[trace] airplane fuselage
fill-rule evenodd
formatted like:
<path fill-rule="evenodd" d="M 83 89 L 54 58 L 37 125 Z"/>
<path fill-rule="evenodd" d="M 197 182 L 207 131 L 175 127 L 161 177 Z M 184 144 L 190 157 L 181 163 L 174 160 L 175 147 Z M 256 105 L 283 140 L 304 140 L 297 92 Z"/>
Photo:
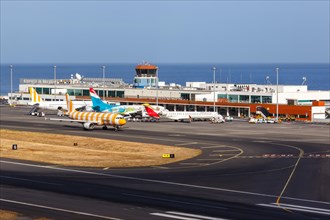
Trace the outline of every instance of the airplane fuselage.
<path fill-rule="evenodd" d="M 67 110 L 67 106 L 65 101 L 44 101 L 40 102 L 29 102 L 28 105 L 33 105 L 38 104 L 38 108 L 46 110 Z M 78 108 L 86 106 L 91 106 L 92 104 L 92 102 L 90 101 L 73 101 L 75 107 Z"/>
<path fill-rule="evenodd" d="M 173 120 L 187 120 L 196 119 L 194 120 L 200 119 L 202 120 L 207 119 L 211 119 L 214 117 L 222 116 L 220 115 L 216 112 L 191 112 L 177 111 L 173 112 L 169 111 L 164 111 L 162 114 L 162 116 Z"/>

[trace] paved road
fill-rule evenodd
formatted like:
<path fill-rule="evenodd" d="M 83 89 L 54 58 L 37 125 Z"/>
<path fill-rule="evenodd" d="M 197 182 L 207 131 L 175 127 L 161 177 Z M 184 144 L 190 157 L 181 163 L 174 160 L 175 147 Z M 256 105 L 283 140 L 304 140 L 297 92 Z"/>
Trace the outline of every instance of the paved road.
<path fill-rule="evenodd" d="M 15 108 L 1 107 L 1 128 L 59 133 L 150 143 L 158 143 L 173 146 L 182 146 L 202 149 L 203 153 L 198 157 L 169 165 L 128 169 L 94 169 L 63 167 L 1 158 L 1 207 L 22 212 L 28 216 L 60 219 L 222 219 L 329 219 L 330 197 L 330 171 L 329 126 L 299 123 L 277 124 L 249 124 L 245 122 L 236 122 L 221 124 L 210 124 L 206 122 L 182 123 L 163 121 L 156 123 L 129 123 L 122 131 L 116 132 L 110 129 L 106 131 L 99 129 L 87 132 L 82 130 L 81 125 L 47 121 L 42 118 L 24 115 L 28 111 L 24 108 Z"/>

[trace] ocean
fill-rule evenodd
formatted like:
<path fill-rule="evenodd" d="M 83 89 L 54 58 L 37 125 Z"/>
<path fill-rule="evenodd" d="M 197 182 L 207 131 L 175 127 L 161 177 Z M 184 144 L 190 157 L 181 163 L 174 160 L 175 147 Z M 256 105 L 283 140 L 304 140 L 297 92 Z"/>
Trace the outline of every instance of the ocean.
<path fill-rule="evenodd" d="M 245 83 L 267 84 L 266 83 L 276 84 L 276 73 L 275 68 L 279 67 L 279 84 L 290 85 L 301 85 L 303 82 L 303 76 L 307 78 L 306 84 L 309 90 L 330 90 L 330 79 L 329 64 L 219 64 L 179 64 L 155 63 L 159 68 L 159 79 L 167 84 L 174 83 L 180 84 L 184 86 L 186 82 L 213 82 L 213 66 L 216 67 L 216 81 L 223 83 L 236 83 L 238 84 Z M 57 68 L 56 71 L 57 79 L 69 79 L 72 74 L 78 73 L 85 77 L 96 77 L 103 78 L 102 65 L 106 65 L 105 74 L 105 78 L 121 78 L 127 83 L 133 83 L 133 78 L 135 74 L 135 67 L 137 63 L 110 63 L 106 64 L 56 64 Z M 39 78 L 50 79 L 54 79 L 53 70 L 54 64 L 13 64 L 13 91 L 18 91 L 19 78 L 29 78 L 34 79 Z M 10 71 L 9 64 L 1 64 L 0 91 L 1 95 L 6 95 L 10 90 Z"/>

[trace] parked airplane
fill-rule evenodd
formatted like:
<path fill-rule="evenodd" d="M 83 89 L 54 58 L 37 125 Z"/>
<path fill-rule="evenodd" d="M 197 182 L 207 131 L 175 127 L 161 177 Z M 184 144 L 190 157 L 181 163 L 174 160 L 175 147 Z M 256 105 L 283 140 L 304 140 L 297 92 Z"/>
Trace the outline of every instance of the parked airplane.
<path fill-rule="evenodd" d="M 175 111 L 171 111 L 165 110 L 161 112 L 161 116 L 172 120 L 178 121 L 189 120 L 189 121 L 196 120 L 211 120 L 217 123 L 224 122 L 222 115 L 221 115 L 216 112 L 203 112 Z M 148 113 L 149 114 L 158 114 L 152 110 L 149 106 L 145 106 L 146 110 Z"/>
<path fill-rule="evenodd" d="M 28 105 L 34 106 L 29 113 L 33 115 L 44 116 L 44 112 L 39 112 L 40 108 L 42 110 L 57 110 L 60 112 L 67 109 L 66 101 L 46 101 L 42 99 L 40 95 L 36 92 L 34 88 L 30 87 L 30 94 L 31 102 L 28 103 Z M 90 101 L 74 101 L 74 105 L 78 108 L 84 108 L 87 110 L 91 111 L 92 102 Z"/>
<path fill-rule="evenodd" d="M 121 114 L 127 118 L 138 118 L 136 117 L 142 118 L 146 118 L 150 117 L 154 118 L 153 116 L 146 114 L 146 111 L 144 105 L 125 105 L 107 104 L 102 101 L 93 88 L 90 88 L 90 94 L 93 105 L 93 109 L 98 112 L 109 112 Z M 157 106 L 153 105 L 154 106 L 149 106 L 156 112 L 160 112 L 164 110 L 165 108 L 161 106 Z"/>
<path fill-rule="evenodd" d="M 66 100 L 68 112 L 64 113 L 71 119 L 65 119 L 49 118 L 49 120 L 76 122 L 81 123 L 83 126 L 84 130 L 93 130 L 96 125 L 103 126 L 103 129 L 107 129 L 107 125 L 113 126 L 116 132 L 117 131 L 118 131 L 120 127 L 121 127 L 126 124 L 126 120 L 123 116 L 119 114 L 109 113 L 85 112 L 80 112 L 75 110 L 73 103 L 69 98 L 68 94 L 66 94 Z"/>

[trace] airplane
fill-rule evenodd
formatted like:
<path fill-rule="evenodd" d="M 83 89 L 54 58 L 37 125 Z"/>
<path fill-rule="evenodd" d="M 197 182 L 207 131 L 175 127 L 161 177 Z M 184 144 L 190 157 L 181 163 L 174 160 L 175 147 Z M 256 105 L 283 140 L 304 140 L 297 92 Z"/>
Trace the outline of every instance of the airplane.
<path fill-rule="evenodd" d="M 120 127 L 124 126 L 126 124 L 126 120 L 125 119 L 122 115 L 113 113 L 108 113 L 86 112 L 80 112 L 75 110 L 73 103 L 69 98 L 69 94 L 66 94 L 66 99 L 67 107 L 68 111 L 64 113 L 70 118 L 68 119 L 46 118 L 44 119 L 47 120 L 59 121 L 76 122 L 81 123 L 83 126 L 84 130 L 93 130 L 96 125 L 100 126 L 104 126 L 101 128 L 105 130 L 107 129 L 107 125 L 113 126 L 116 132 L 117 131 L 118 131 Z"/>
<path fill-rule="evenodd" d="M 30 94 L 31 102 L 28 103 L 28 105 L 34 106 L 28 114 L 40 116 L 44 116 L 44 112 L 39 112 L 40 109 L 45 110 L 57 110 L 58 114 L 62 114 L 63 110 L 67 110 L 67 106 L 66 101 L 47 101 L 43 100 L 39 94 L 37 93 L 35 89 L 31 87 L 29 90 Z M 91 107 L 92 103 L 91 101 L 74 101 L 74 105 L 78 108 L 84 108 L 87 110 L 92 111 Z"/>
<path fill-rule="evenodd" d="M 216 112 L 203 112 L 175 111 L 168 111 L 167 109 L 161 112 L 161 116 L 172 120 L 179 121 L 189 120 L 190 122 L 193 120 L 210 120 L 215 123 L 221 123 L 225 121 L 223 118 L 224 117 Z M 145 106 L 146 110 L 150 116 L 150 114 L 158 114 L 152 110 L 149 106 Z"/>
<path fill-rule="evenodd" d="M 93 88 L 90 88 L 90 94 L 93 105 L 93 109 L 97 112 L 108 112 L 117 113 L 122 115 L 126 118 L 151 118 L 157 118 L 147 114 L 145 110 L 144 105 L 128 105 L 108 104 L 104 103 L 101 99 L 97 94 Z M 165 108 L 161 106 L 149 105 L 155 112 L 160 112 L 164 110 Z"/>

